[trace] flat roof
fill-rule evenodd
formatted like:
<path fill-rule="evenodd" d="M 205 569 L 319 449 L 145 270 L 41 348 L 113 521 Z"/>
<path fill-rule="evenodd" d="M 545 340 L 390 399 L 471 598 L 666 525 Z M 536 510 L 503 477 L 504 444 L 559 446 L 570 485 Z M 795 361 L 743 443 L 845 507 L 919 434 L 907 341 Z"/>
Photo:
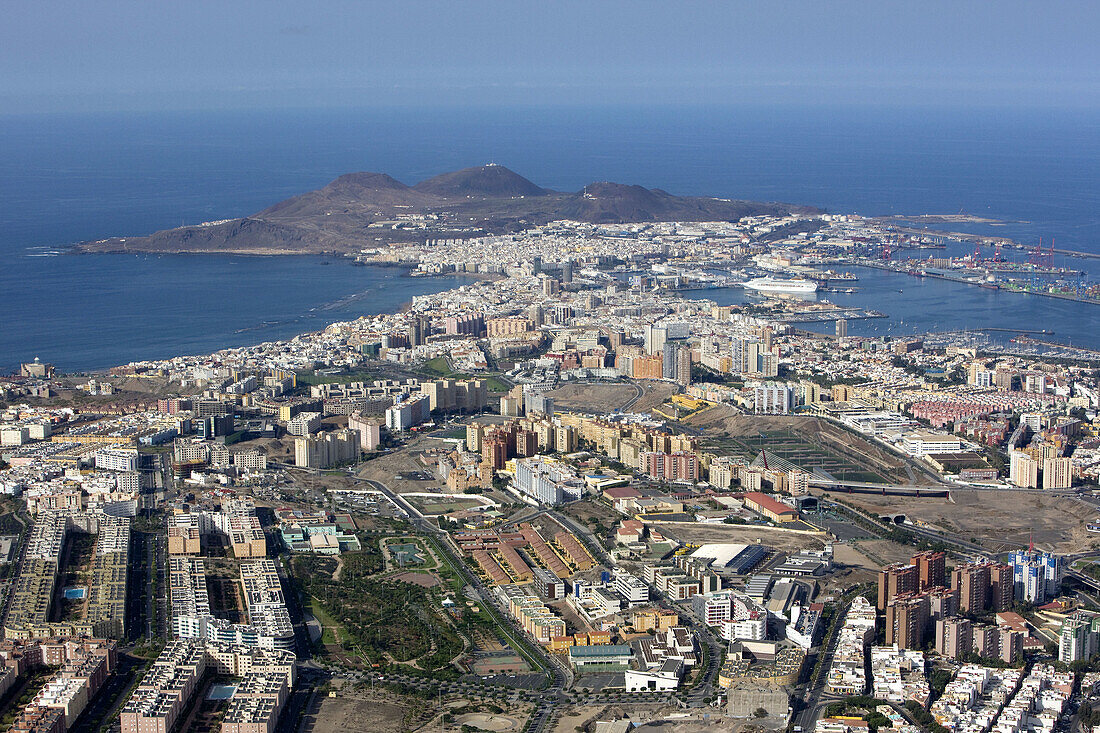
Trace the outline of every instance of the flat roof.
<path fill-rule="evenodd" d="M 749 546 L 747 544 L 727 543 L 709 543 L 703 545 L 692 553 L 690 557 L 709 558 L 713 558 L 715 565 L 719 567 L 726 567 Z"/>
<path fill-rule="evenodd" d="M 592 657 L 615 656 L 630 656 L 633 652 L 631 647 L 627 645 L 578 645 L 569 648 L 570 656 L 583 656 Z"/>

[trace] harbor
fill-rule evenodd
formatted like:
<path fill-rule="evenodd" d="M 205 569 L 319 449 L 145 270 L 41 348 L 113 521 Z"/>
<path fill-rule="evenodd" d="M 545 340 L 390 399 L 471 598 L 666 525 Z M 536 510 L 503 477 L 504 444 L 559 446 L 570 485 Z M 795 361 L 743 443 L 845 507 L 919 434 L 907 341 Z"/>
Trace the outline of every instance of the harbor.
<path fill-rule="evenodd" d="M 863 258 L 852 264 L 864 267 L 893 272 L 918 278 L 930 278 L 944 280 L 994 290 L 1016 293 L 1023 293 L 1096 305 L 1100 305 L 1100 285 L 1090 284 L 1084 287 L 1083 292 L 1088 293 L 1082 296 L 1082 284 L 1079 279 L 1075 292 L 1053 290 L 1051 284 L 1041 285 L 1036 279 L 1046 276 L 1050 274 L 1042 271 L 1036 272 L 1013 270 L 1010 271 L 1031 278 L 1026 281 L 1015 279 L 996 279 L 994 273 L 1005 273 L 1011 270 L 985 269 L 962 270 L 960 274 L 953 274 L 943 270 L 924 267 L 922 261 L 903 260 L 897 263 L 889 261 L 878 261 L 868 258 Z"/>

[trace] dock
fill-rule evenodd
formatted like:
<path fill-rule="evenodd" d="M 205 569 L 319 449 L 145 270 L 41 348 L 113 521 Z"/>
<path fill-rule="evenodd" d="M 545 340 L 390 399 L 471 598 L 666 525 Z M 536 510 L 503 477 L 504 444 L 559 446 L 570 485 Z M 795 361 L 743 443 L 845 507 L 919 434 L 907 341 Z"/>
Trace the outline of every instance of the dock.
<path fill-rule="evenodd" d="M 884 313 L 873 310 L 866 310 L 859 308 L 848 308 L 826 311 L 816 311 L 782 316 L 778 319 L 788 323 L 822 323 L 835 321 L 840 319 L 849 320 L 856 320 L 882 318 L 889 317 Z"/>

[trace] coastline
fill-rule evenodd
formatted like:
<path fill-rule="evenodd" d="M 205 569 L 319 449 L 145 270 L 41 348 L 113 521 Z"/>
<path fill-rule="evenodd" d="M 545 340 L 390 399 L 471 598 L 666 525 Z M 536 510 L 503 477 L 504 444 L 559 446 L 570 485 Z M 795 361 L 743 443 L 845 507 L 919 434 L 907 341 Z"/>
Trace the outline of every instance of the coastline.
<path fill-rule="evenodd" d="M 870 260 L 853 263 L 853 266 L 865 267 L 917 278 L 933 278 L 966 285 L 975 286 L 1018 295 L 1031 295 L 1065 300 L 1078 303 L 1100 306 L 1100 300 L 1081 297 L 1063 293 L 1021 290 L 996 284 L 984 283 L 961 277 L 954 277 L 940 273 L 936 273 L 924 271 L 916 274 L 909 270 L 891 267 Z"/>
<path fill-rule="evenodd" d="M 227 255 L 186 257 L 148 256 L 130 252 L 129 256 L 49 257 L 18 256 L 11 260 L 0 283 L 25 315 L 0 328 L 0 372 L 18 371 L 18 364 L 39 357 L 66 373 L 91 373 L 135 361 L 189 354 L 201 354 L 283 340 L 324 329 L 329 323 L 393 313 L 410 305 L 413 298 L 474 282 L 466 272 L 412 277 L 409 267 L 352 266 L 351 260 L 313 256 L 277 257 Z M 54 293 L 37 303 L 33 299 L 46 288 Z M 117 335 L 103 339 L 103 332 Z"/>

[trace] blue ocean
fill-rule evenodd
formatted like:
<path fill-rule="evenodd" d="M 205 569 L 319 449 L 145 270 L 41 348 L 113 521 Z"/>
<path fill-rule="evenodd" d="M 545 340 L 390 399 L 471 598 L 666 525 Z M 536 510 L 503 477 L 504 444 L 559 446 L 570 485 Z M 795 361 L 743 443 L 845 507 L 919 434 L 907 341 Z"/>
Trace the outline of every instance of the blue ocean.
<path fill-rule="evenodd" d="M 316 258 L 110 255 L 37 256 L 78 241 L 147 233 L 168 227 L 250 214 L 291 195 L 321 186 L 342 173 L 360 170 L 384 171 L 409 184 L 441 172 L 491 162 L 503 164 L 546 187 L 572 191 L 599 179 L 640 184 L 680 194 L 794 202 L 860 214 L 968 214 L 1002 221 L 996 225 L 967 225 L 967 229 L 1100 254 L 1100 111 L 1043 111 L 789 107 L 753 108 L 724 105 L 706 107 L 293 110 L 0 116 L 0 292 L 5 306 L 0 321 L 0 374 L 37 355 L 69 372 L 285 337 L 339 320 L 394 309 L 418 293 L 455 287 L 456 279 L 417 280 L 384 268 L 357 268 Z M 917 280 L 863 285 L 890 318 L 874 328 L 899 332 L 940 328 L 948 324 L 1052 328 L 1076 345 L 1100 348 L 1100 307 L 936 282 L 924 296 Z M 1100 261 L 1057 258 L 1057 262 L 1100 276 Z"/>

